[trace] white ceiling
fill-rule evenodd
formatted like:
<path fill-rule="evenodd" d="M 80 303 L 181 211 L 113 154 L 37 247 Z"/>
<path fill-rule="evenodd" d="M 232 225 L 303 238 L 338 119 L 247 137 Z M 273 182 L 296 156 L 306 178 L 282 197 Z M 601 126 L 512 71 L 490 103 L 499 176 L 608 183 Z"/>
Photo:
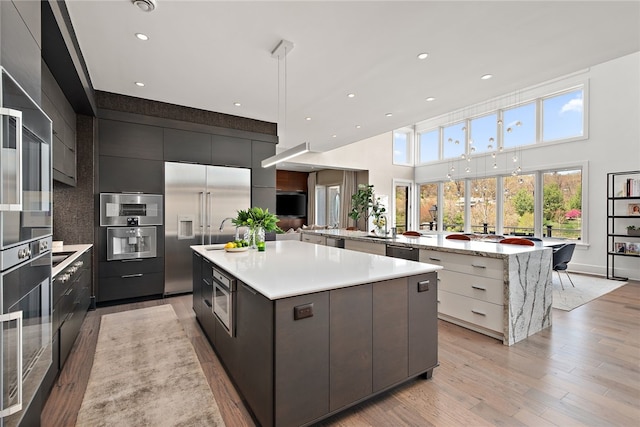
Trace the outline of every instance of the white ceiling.
<path fill-rule="evenodd" d="M 640 50 L 640 1 L 311 1 L 211 1 L 157 0 L 157 10 L 145 14 L 128 0 L 93 1 L 67 0 L 68 10 L 95 89 L 279 123 L 280 141 L 278 151 L 309 141 L 312 151 L 324 151 L 380 134 L 610 60 Z M 286 86 L 284 82 L 284 63 L 272 58 L 271 52 L 283 38 L 295 45 L 286 57 Z M 286 112 L 278 112 L 278 103 L 284 107 L 284 95 L 278 95 L 279 65 L 282 88 L 286 87 Z M 144 43 L 133 35 L 139 31 L 151 37 Z M 495 76 L 488 81 L 479 78 L 488 72 Z M 415 57 L 422 52 L 430 53 L 424 61 Z M 136 87 L 135 81 L 145 82 L 145 87 Z M 434 102 L 425 102 L 426 97 L 436 97 Z"/>

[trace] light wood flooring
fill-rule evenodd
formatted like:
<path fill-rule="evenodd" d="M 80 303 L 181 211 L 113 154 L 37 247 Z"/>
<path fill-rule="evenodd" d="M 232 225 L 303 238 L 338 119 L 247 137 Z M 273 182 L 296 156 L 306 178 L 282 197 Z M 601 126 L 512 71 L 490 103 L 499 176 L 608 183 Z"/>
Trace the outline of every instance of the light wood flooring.
<path fill-rule="evenodd" d="M 569 313 L 553 309 L 553 326 L 511 347 L 504 346 L 501 342 L 443 321 L 439 321 L 439 367 L 435 368 L 432 380 L 415 380 L 322 422 L 323 426 L 543 426 L 640 426 L 640 283 L 632 282 Z M 196 351 L 227 426 L 254 426 L 253 421 L 195 320 L 189 295 L 158 300 L 103 308 L 89 312 L 71 354 L 47 402 L 42 415 L 42 427 L 74 426 L 90 372 L 102 314 L 168 303 L 172 304 Z"/>

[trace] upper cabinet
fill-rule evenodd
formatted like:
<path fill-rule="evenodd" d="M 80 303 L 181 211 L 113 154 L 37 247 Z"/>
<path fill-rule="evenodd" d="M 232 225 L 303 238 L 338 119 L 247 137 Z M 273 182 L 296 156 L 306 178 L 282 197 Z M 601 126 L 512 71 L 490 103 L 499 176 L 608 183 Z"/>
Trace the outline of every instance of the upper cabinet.
<path fill-rule="evenodd" d="M 100 156 L 108 156 L 134 158 L 152 160 L 163 160 L 164 156 L 163 147 L 163 128 L 159 127 L 127 122 L 102 119 L 99 122 L 99 152 Z"/>
<path fill-rule="evenodd" d="M 52 121 L 53 165 L 53 179 L 71 186 L 76 186 L 77 180 L 76 124 L 76 114 L 45 63 L 42 61 L 42 85 L 41 106 Z"/>
<path fill-rule="evenodd" d="M 212 164 L 221 166 L 252 167 L 252 147 L 251 140 L 247 139 L 213 134 L 212 139 Z"/>
<path fill-rule="evenodd" d="M 197 132 L 168 128 L 164 128 L 164 160 L 169 161 L 184 162 L 204 164 L 211 164 L 211 135 L 206 133 Z"/>

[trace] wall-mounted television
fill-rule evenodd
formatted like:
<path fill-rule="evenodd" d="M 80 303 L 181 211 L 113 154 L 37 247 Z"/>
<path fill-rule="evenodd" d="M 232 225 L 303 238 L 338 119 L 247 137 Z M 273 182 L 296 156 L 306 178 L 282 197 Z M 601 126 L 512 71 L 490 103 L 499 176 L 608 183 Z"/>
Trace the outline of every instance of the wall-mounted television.
<path fill-rule="evenodd" d="M 276 215 L 284 217 L 306 217 L 307 199 L 306 193 L 300 192 L 277 192 L 276 197 Z"/>

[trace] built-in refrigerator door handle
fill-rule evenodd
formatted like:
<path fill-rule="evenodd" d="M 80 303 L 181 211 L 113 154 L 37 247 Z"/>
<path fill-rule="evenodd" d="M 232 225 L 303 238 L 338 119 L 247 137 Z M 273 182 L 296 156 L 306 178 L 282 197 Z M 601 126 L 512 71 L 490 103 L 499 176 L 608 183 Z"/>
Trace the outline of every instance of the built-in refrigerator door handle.
<path fill-rule="evenodd" d="M 211 192 L 207 192 L 206 195 L 206 216 L 207 228 L 208 240 L 209 240 L 208 244 L 212 244 L 212 239 L 211 232 L 212 234 L 211 225 L 211 206 L 210 202 L 211 196 Z"/>
<path fill-rule="evenodd" d="M 204 197 L 205 198 L 204 192 L 199 192 L 200 198 L 199 224 L 201 240 L 200 244 L 203 245 L 205 244 L 204 229 L 204 221 L 205 213 L 204 215 L 205 205 L 204 207 L 205 203 Z"/>
<path fill-rule="evenodd" d="M 0 411 L 0 418 L 11 415 L 22 410 L 22 374 L 23 370 L 22 364 L 23 330 L 22 326 L 23 314 L 21 310 L 0 315 L 0 323 L 6 323 L 12 321 L 16 321 L 16 368 L 17 386 L 16 397 L 17 401 L 14 405 L 4 408 Z M 1 380 L 6 384 L 9 382 L 7 377 Z"/>
<path fill-rule="evenodd" d="M 20 111 L 7 108 L 0 108 L 0 114 L 3 118 L 0 127 L 10 126 L 8 122 L 12 119 L 16 121 L 15 140 L 15 158 L 5 159 L 4 156 L 10 155 L 14 148 L 8 145 L 10 141 L 2 141 L 2 153 L 0 157 L 3 166 L 3 175 L 5 172 L 4 167 L 8 165 L 7 169 L 15 167 L 15 177 L 7 177 L 10 178 L 15 178 L 15 196 L 11 190 L 5 190 L 4 182 L 0 189 L 0 210 L 5 211 L 22 211 L 23 195 L 22 189 L 23 185 L 22 162 L 22 112 Z M 10 135 L 9 129 L 1 129 L 1 135 Z M 6 122 L 4 119 L 5 116 L 10 118 Z"/>

